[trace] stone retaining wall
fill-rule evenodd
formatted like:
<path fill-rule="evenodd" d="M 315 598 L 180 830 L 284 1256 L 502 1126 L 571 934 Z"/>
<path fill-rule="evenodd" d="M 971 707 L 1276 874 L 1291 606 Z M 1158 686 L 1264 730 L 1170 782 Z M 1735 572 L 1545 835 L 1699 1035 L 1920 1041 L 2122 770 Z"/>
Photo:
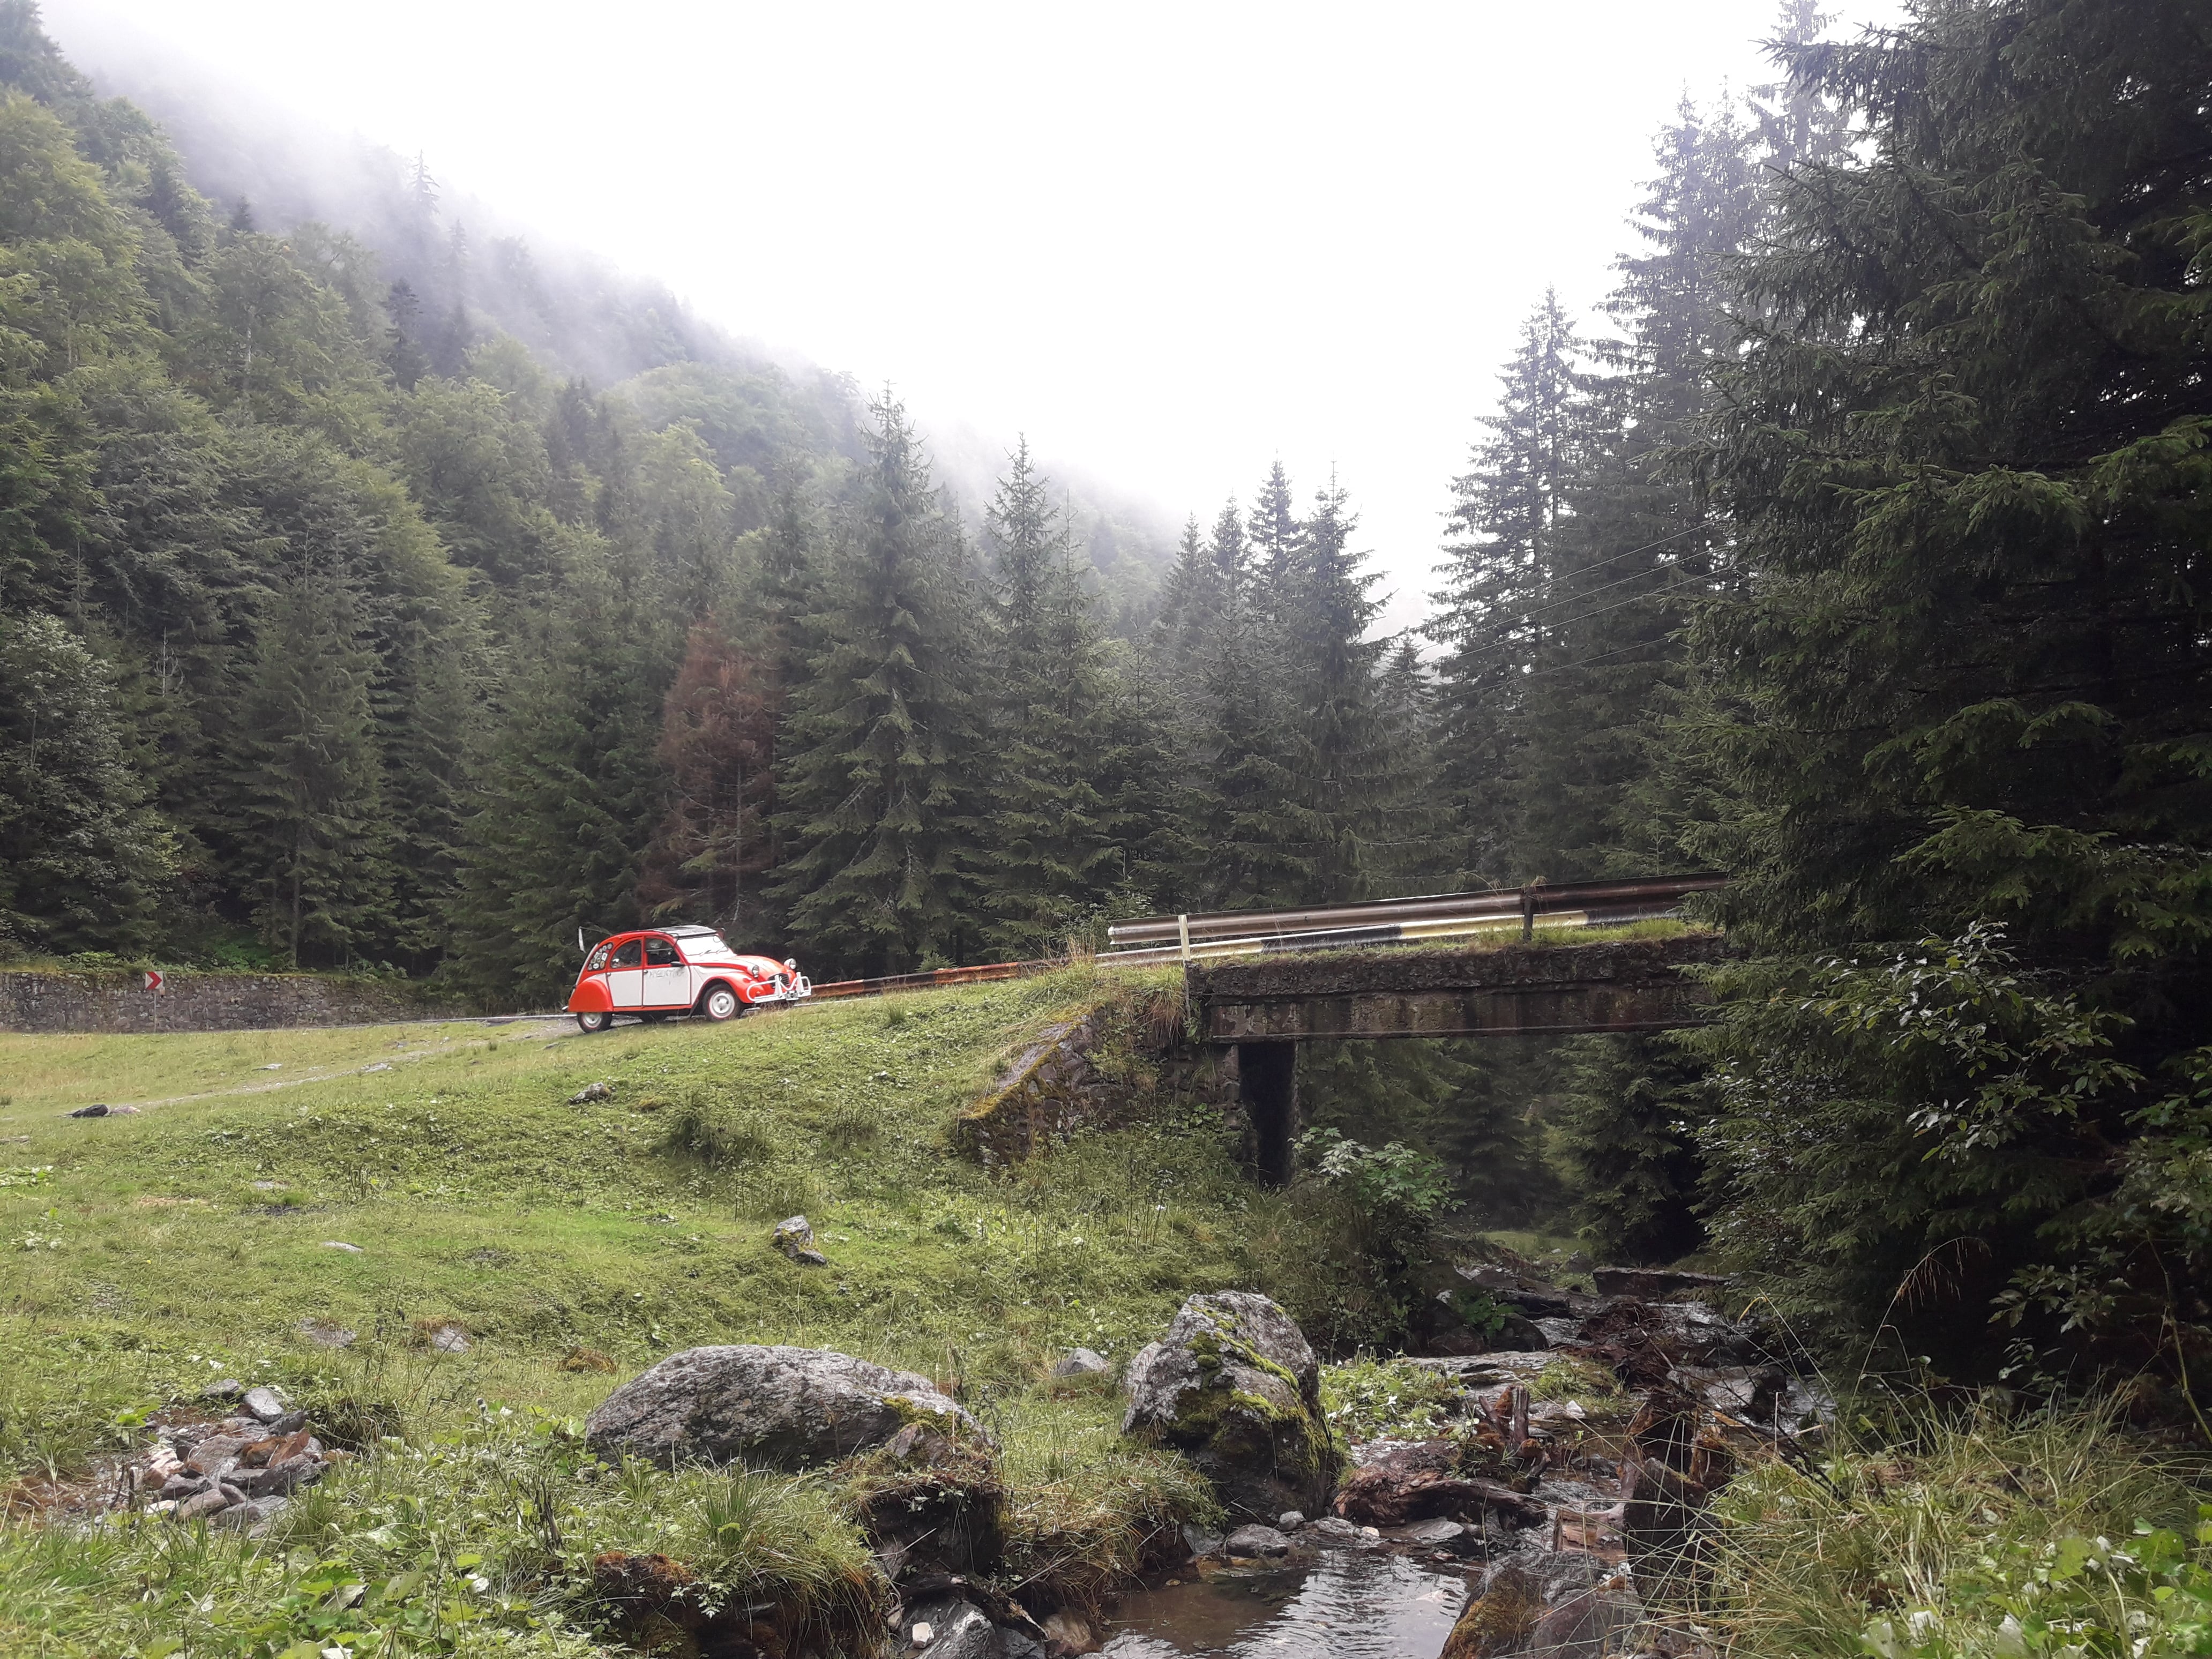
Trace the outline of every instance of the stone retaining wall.
<path fill-rule="evenodd" d="M 149 990 L 137 970 L 0 969 L 0 1030 L 28 1033 L 126 1033 L 199 1031 L 384 1023 L 464 1014 L 466 1011 L 453 1001 L 434 1001 L 407 983 L 310 974 L 248 974 L 163 969 L 161 988 Z"/>
<path fill-rule="evenodd" d="M 1120 999 L 1106 1001 L 1077 1019 L 1048 1027 L 1010 1063 L 999 1085 L 957 1120 L 955 1138 L 962 1150 L 988 1168 L 1005 1168 L 1086 1127 L 1115 1127 L 1137 1120 L 1165 1097 L 1200 1099 L 1228 1115 L 1237 1110 L 1235 1054 L 1193 1046 L 1185 1038 L 1179 997 L 1133 1005 Z"/>

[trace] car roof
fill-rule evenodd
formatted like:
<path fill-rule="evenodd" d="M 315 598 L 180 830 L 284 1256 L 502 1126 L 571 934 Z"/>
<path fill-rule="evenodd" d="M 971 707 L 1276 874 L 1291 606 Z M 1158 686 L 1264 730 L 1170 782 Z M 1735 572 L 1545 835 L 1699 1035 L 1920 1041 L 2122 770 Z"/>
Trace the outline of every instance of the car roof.
<path fill-rule="evenodd" d="M 658 930 L 673 938 L 716 936 L 719 931 L 712 927 L 695 925 L 686 925 Z"/>

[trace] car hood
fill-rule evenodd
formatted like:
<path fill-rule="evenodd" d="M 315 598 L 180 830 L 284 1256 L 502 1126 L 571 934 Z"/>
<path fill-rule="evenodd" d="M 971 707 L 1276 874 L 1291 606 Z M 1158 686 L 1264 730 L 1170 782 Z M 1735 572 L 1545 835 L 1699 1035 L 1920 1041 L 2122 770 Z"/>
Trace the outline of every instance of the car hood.
<path fill-rule="evenodd" d="M 732 952 L 708 954 L 691 959 L 694 965 L 703 968 L 735 966 L 742 969 L 755 978 L 780 976 L 786 971 L 780 962 L 762 956 Z"/>

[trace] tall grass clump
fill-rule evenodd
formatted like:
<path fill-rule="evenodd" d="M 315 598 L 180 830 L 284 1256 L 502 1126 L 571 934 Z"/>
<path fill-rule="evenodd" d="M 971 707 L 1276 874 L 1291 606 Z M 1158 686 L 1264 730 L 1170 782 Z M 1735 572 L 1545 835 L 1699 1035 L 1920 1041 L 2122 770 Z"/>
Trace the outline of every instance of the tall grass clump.
<path fill-rule="evenodd" d="M 1698 1614 L 1732 1659 L 2022 1659 L 2032 1654 L 2140 1659 L 2212 1651 L 2212 1528 L 2204 1524 L 2208 1461 L 2158 1448 L 2127 1431 L 2111 1407 L 2094 1405 L 2017 1414 L 1988 1403 L 1949 1411 L 1925 1405 L 1878 1441 L 1863 1416 L 1860 1437 L 1815 1468 L 1768 1462 L 1742 1471 L 1717 1500 L 1707 1604 Z"/>
<path fill-rule="evenodd" d="M 774 1157 L 776 1143 L 769 1125 L 757 1115 L 727 1110 L 701 1093 L 694 1092 L 668 1111 L 655 1146 L 664 1154 L 687 1158 L 714 1169 L 739 1169 L 765 1163 Z"/>
<path fill-rule="evenodd" d="M 1041 1605 L 1098 1607 L 1110 1593 L 1142 1571 L 1174 1553 L 1183 1522 L 1212 1524 L 1222 1516 L 1212 1487 L 1182 1458 L 1127 1441 L 1119 1433 L 1121 1403 L 1116 1393 L 1096 1389 L 1055 1395 L 1038 1392 L 1007 1395 L 984 1407 L 982 1415 L 998 1438 L 1008 1515 L 1006 1582 Z"/>

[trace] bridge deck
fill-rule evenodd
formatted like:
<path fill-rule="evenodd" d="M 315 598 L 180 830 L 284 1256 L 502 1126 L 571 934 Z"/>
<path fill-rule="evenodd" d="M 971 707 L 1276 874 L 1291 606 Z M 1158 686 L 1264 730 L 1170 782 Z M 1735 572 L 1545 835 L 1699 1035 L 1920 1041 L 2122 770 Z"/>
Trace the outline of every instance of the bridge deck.
<path fill-rule="evenodd" d="M 1243 1044 L 1315 1040 L 1649 1031 L 1700 1022 L 1705 992 L 1680 969 L 1726 957 L 1727 941 L 1714 933 L 1686 933 L 1669 938 L 1607 941 L 1586 945 L 1387 951 L 1284 956 L 1190 966 L 1186 974 L 1204 1042 Z"/>

